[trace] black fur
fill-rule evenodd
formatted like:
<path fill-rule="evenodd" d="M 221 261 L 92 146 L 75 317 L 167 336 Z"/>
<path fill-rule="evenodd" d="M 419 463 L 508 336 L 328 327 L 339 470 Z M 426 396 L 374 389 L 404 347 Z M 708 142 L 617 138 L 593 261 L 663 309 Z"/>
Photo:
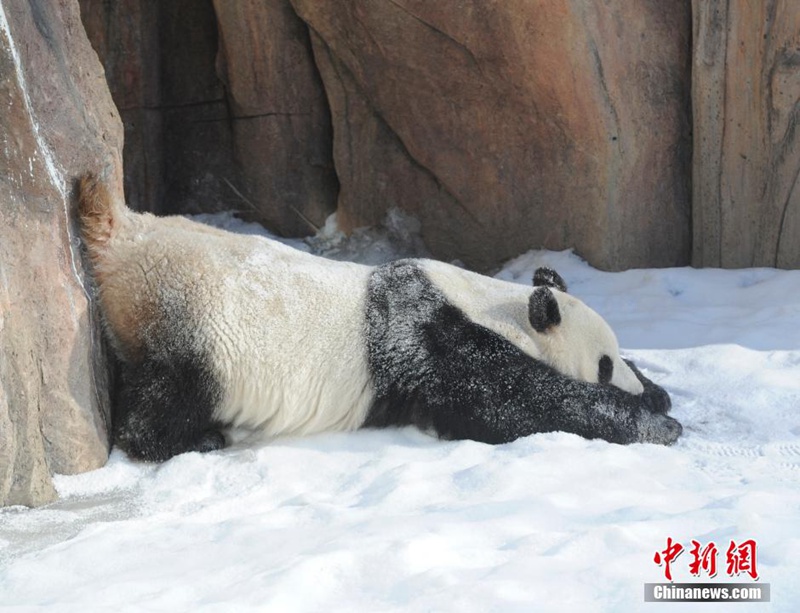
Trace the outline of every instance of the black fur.
<path fill-rule="evenodd" d="M 598 381 L 602 384 L 609 384 L 613 376 L 613 361 L 608 355 L 604 355 L 599 359 L 598 370 Z"/>
<path fill-rule="evenodd" d="M 539 267 L 535 272 L 533 278 L 533 286 L 544 286 L 556 288 L 563 292 L 567 293 L 567 286 L 563 278 L 553 269 L 546 267 Z"/>
<path fill-rule="evenodd" d="M 424 429 L 432 428 L 441 438 L 467 439 L 501 444 L 537 432 L 564 431 L 618 443 L 649 442 L 671 445 L 683 431 L 679 423 L 665 414 L 669 407 L 669 396 L 632 366 L 645 387 L 643 395 L 633 396 L 613 386 L 585 383 L 563 376 L 540 361 L 533 359 L 501 336 L 473 322 L 446 300 L 414 261 L 399 261 L 376 268 L 369 281 L 366 327 L 368 359 L 376 396 L 364 426 L 378 427 L 413 424 Z"/>
<path fill-rule="evenodd" d="M 551 290 L 547 287 L 535 287 L 529 299 L 529 319 L 532 326 L 536 331 L 541 333 L 561 323 L 561 317 L 558 303 Z"/>
<path fill-rule="evenodd" d="M 151 461 L 163 461 L 175 455 L 189 451 L 209 451 L 224 448 L 225 440 L 218 423 L 213 422 L 213 410 L 222 398 L 221 389 L 205 359 L 197 354 L 163 360 L 149 359 L 138 365 L 123 364 L 122 369 L 122 384 L 116 409 L 114 428 L 116 443 L 133 458 Z"/>

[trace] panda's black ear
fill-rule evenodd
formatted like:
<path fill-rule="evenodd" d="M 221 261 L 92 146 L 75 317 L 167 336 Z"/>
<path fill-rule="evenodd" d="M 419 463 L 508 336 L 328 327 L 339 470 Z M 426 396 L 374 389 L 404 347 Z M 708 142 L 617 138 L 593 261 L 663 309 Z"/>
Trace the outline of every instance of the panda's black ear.
<path fill-rule="evenodd" d="M 563 292 L 567 293 L 567 285 L 561 276 L 553 269 L 546 267 L 541 267 L 536 269 L 533 278 L 533 286 L 543 286 L 556 288 Z"/>
<path fill-rule="evenodd" d="M 545 286 L 541 286 L 534 288 L 529 300 L 529 318 L 531 325 L 536 331 L 541 333 L 561 323 L 561 317 L 558 303 L 550 288 Z"/>

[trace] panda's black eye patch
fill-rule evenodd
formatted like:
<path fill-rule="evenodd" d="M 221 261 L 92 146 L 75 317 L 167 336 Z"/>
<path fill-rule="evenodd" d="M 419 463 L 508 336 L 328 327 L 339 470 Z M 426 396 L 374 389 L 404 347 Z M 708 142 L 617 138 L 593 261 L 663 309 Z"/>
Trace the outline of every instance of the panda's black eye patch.
<path fill-rule="evenodd" d="M 613 373 L 613 363 L 611 359 L 608 355 L 604 355 L 599 359 L 598 374 L 598 379 L 599 383 L 604 384 L 610 383 Z"/>

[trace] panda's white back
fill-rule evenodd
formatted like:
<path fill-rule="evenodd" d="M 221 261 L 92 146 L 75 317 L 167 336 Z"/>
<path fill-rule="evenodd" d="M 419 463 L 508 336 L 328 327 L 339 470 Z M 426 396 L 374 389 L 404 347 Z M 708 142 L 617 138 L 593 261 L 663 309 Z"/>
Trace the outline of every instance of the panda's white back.
<path fill-rule="evenodd" d="M 224 281 L 224 296 L 219 310 L 208 313 L 213 356 L 219 356 L 217 367 L 226 394 L 217 412 L 217 418 L 232 425 L 260 429 L 269 435 L 290 433 L 301 434 L 331 430 L 357 429 L 363 422 L 372 397 L 363 340 L 363 313 L 370 268 L 356 264 L 336 262 L 309 255 L 271 241 L 250 237 L 239 246 L 242 259 L 229 269 Z"/>

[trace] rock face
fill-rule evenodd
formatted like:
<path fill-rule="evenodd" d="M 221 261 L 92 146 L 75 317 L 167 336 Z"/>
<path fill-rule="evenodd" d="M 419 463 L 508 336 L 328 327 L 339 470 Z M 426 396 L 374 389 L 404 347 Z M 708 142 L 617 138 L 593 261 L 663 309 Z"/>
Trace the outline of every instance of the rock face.
<path fill-rule="evenodd" d="M 797 129 L 800 105 L 800 10 L 795 1 L 750 2 L 746 0 L 693 0 L 694 37 L 693 98 L 695 141 L 693 167 L 693 265 L 731 267 L 768 266 L 800 268 L 800 135 Z"/>
<path fill-rule="evenodd" d="M 89 35 L 101 57 L 126 126 L 126 193 L 132 207 L 165 212 L 251 208 L 270 228 L 286 235 L 308 233 L 335 209 L 344 229 L 380 223 L 390 207 L 399 207 L 420 217 L 426 242 L 435 255 L 485 269 L 532 247 L 575 248 L 593 264 L 607 268 L 685 264 L 690 257 L 690 2 L 515 0 L 509 3 L 449 2 L 325 0 L 178 0 L 158 4 L 143 0 L 80 0 Z"/>
<path fill-rule="evenodd" d="M 125 191 L 128 204 L 135 209 L 164 213 L 193 213 L 237 208 L 242 204 L 224 181 L 238 182 L 233 155 L 233 142 L 228 124 L 224 88 L 216 75 L 214 66 L 217 50 L 217 27 L 211 0 L 172 0 L 168 2 L 154 2 L 147 0 L 80 0 L 81 12 L 87 33 L 104 66 L 110 90 L 122 118 L 125 132 Z"/>
<path fill-rule="evenodd" d="M 179 0 L 157 3 L 146 0 L 80 0 L 89 35 L 100 55 L 126 127 L 126 194 L 134 208 L 164 212 L 254 209 L 254 217 L 283 234 L 306 234 L 336 208 L 343 229 L 380 223 L 390 207 L 403 208 L 421 219 L 424 238 L 433 255 L 485 269 L 532 247 L 574 248 L 594 265 L 611 269 L 692 264 L 700 266 L 800 265 L 800 155 L 796 108 L 800 90 L 800 10 L 796 2 L 731 0 L 562 0 L 427 2 L 420 0 Z"/>
<path fill-rule="evenodd" d="M 322 84 L 314 63 L 307 28 L 294 12 L 288 0 L 214 0 L 220 35 L 217 71 L 225 84 L 236 160 L 244 192 L 257 209 L 266 225 L 288 235 L 304 235 L 322 226 L 326 218 L 334 210 L 337 182 L 332 162 L 330 117 Z"/>
<path fill-rule="evenodd" d="M 498 3 L 467 0 L 454 9 L 451 3 L 404 0 L 362 2 L 355 0 L 292 0 L 293 7 L 311 29 L 315 55 L 330 103 L 334 132 L 334 159 L 341 188 L 338 203 L 339 221 L 348 229 L 380 220 L 388 207 L 399 206 L 420 216 L 425 241 L 437 257 L 458 258 L 482 270 L 532 247 L 575 248 L 594 265 L 609 269 L 686 264 L 690 248 L 689 166 L 691 153 L 689 116 L 690 8 L 688 0 L 670 3 L 633 0 L 606 2 L 526 0 Z"/>
<path fill-rule="evenodd" d="M 0 0 L 0 168 L 0 312 L 0 504 L 39 505 L 55 496 L 50 473 L 74 473 L 102 466 L 108 457 L 108 393 L 104 355 L 84 285 L 79 244 L 70 220 L 72 183 L 78 175 L 101 164 L 121 178 L 121 124 L 104 81 L 102 69 L 85 36 L 76 0 Z"/>
<path fill-rule="evenodd" d="M 80 0 L 86 30 L 104 65 L 112 95 L 119 108 L 125 127 L 125 191 L 129 205 L 136 209 L 168 213 L 190 213 L 240 209 L 283 235 L 309 235 L 335 209 L 337 186 L 331 151 L 331 126 L 325 96 L 314 64 L 306 27 L 293 12 L 287 0 L 251 1 L 174 0 L 156 3 L 146 0 Z"/>

